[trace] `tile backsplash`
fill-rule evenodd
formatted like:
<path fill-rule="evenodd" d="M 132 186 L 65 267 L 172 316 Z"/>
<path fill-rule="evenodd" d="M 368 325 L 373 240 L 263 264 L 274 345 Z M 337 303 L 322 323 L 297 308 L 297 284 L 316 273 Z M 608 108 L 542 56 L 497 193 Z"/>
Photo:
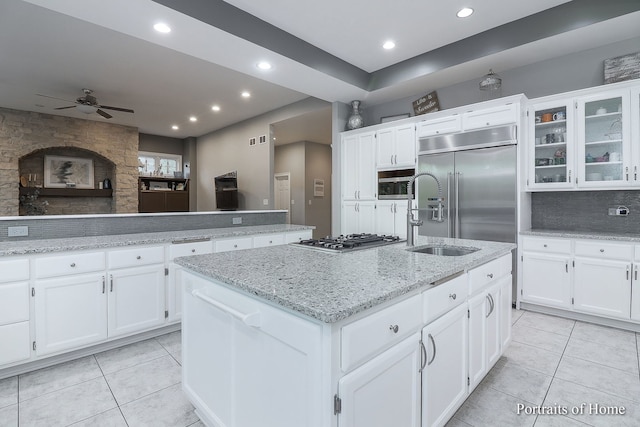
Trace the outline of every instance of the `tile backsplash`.
<path fill-rule="evenodd" d="M 581 191 L 577 192 L 546 192 L 532 193 L 531 197 L 532 221 L 532 228 L 563 231 L 603 232 L 640 234 L 640 191 Z M 612 216 L 608 215 L 609 208 L 614 208 L 620 206 L 626 206 L 630 212 L 628 216 Z"/>

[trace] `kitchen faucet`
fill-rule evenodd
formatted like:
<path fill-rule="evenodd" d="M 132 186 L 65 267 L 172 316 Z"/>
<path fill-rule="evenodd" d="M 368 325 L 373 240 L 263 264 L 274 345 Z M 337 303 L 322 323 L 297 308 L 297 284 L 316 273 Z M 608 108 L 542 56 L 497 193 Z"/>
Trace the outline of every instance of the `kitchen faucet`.
<path fill-rule="evenodd" d="M 422 225 L 423 221 L 419 219 L 414 219 L 413 215 L 413 211 L 419 209 L 412 209 L 412 202 L 413 186 L 414 182 L 418 177 L 426 175 L 432 177 L 436 182 L 438 189 L 438 198 L 429 198 L 428 201 L 437 201 L 437 207 L 433 208 L 433 214 L 431 220 L 439 222 L 444 222 L 443 208 L 444 208 L 442 193 L 442 188 L 440 182 L 436 176 L 429 172 L 422 172 L 412 176 L 408 183 L 407 192 L 407 199 L 408 203 L 407 212 L 407 246 L 414 246 L 414 241 L 413 228 Z"/>

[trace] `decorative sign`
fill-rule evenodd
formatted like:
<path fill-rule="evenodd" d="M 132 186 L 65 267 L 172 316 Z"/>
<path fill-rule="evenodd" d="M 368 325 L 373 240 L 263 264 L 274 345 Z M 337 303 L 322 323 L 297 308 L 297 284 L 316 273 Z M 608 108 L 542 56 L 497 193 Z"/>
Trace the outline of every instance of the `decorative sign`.
<path fill-rule="evenodd" d="M 317 197 L 324 197 L 324 180 L 322 179 L 314 179 L 314 196 Z"/>
<path fill-rule="evenodd" d="M 630 54 L 604 60 L 604 83 L 608 84 L 628 80 L 640 78 L 640 52 L 636 53 Z"/>
<path fill-rule="evenodd" d="M 413 102 L 413 107 L 415 115 L 420 115 L 428 113 L 435 112 L 440 110 L 439 101 L 437 95 L 438 94 L 434 91 L 426 95 Z"/>

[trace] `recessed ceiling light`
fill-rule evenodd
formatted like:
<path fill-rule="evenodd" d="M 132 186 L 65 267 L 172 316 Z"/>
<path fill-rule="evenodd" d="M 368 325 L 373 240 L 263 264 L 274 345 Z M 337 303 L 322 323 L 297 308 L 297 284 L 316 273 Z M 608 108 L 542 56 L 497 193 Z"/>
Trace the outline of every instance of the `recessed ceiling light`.
<path fill-rule="evenodd" d="M 163 23 L 156 23 L 153 27 L 155 30 L 161 33 L 167 33 L 171 32 L 171 29 L 167 24 Z"/>
<path fill-rule="evenodd" d="M 241 93 L 241 96 L 245 98 L 248 98 L 252 95 L 247 91 L 245 91 Z"/>
<path fill-rule="evenodd" d="M 257 64 L 257 67 L 262 70 L 269 70 L 273 67 L 272 66 L 269 62 L 263 61 L 262 61 Z"/>
<path fill-rule="evenodd" d="M 464 7 L 458 11 L 456 15 L 460 18 L 464 18 L 468 17 L 473 14 L 474 10 L 472 8 Z"/>
<path fill-rule="evenodd" d="M 178 130 L 179 128 L 180 127 L 176 125 L 173 125 L 170 127 L 174 130 Z"/>
<path fill-rule="evenodd" d="M 394 42 L 390 40 L 388 41 L 386 41 L 382 46 L 384 49 L 389 50 L 393 49 L 396 46 Z"/>
<path fill-rule="evenodd" d="M 220 111 L 221 108 L 217 105 L 213 105 L 215 106 L 212 106 L 212 110 L 216 112 Z"/>
<path fill-rule="evenodd" d="M 191 122 L 195 122 L 197 121 L 197 117 L 193 116 L 189 117 L 189 119 Z"/>

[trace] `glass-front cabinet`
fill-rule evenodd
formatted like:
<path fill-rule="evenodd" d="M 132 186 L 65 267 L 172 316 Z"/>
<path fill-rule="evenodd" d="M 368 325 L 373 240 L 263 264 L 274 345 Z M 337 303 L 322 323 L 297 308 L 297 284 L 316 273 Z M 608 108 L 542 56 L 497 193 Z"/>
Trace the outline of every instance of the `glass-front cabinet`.
<path fill-rule="evenodd" d="M 582 98 L 577 99 L 577 113 L 580 118 L 578 125 L 578 169 L 578 187 L 603 187 L 631 185 L 631 153 L 629 109 L 630 105 L 630 96 L 628 90 L 618 92 L 605 92 L 597 96 Z"/>
<path fill-rule="evenodd" d="M 574 149 L 574 110 L 570 99 L 566 102 L 559 101 L 536 104 L 529 109 L 529 119 L 533 119 L 529 141 L 529 158 L 530 162 L 528 184 L 530 188 L 543 189 L 569 188 L 573 186 L 575 174 L 573 169 Z"/>

